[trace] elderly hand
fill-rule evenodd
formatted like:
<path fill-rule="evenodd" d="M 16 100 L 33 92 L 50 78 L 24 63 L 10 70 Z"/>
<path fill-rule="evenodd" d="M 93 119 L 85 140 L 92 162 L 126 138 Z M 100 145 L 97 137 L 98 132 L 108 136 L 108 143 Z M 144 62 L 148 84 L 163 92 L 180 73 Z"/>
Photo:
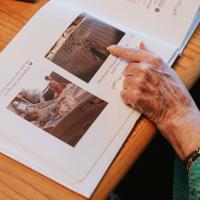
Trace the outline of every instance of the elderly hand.
<path fill-rule="evenodd" d="M 117 46 L 112 46 L 108 47 L 108 51 L 115 56 L 123 58 L 127 60 L 128 64 L 124 72 L 125 78 L 121 95 L 125 103 L 142 113 L 153 122 L 155 123 L 162 133 L 172 145 L 181 159 L 185 159 L 189 154 L 195 150 L 195 148 L 200 147 L 200 114 L 193 100 L 190 96 L 187 90 L 177 76 L 173 69 L 167 67 L 163 60 L 150 51 L 146 49 L 142 42 L 139 49 L 130 49 Z"/>

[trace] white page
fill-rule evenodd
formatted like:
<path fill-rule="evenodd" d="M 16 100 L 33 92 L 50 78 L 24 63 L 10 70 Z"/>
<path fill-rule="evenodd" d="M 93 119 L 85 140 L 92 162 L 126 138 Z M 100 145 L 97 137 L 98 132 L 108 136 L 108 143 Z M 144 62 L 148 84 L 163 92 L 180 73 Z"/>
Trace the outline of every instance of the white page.
<path fill-rule="evenodd" d="M 23 30 L 5 50 L 1 59 L 2 71 L 2 75 L 0 83 L 1 87 L 0 93 L 3 97 L 1 100 L 1 117 L 4 122 L 6 117 L 11 121 L 4 123 L 1 127 L 1 134 L 2 148 L 8 155 L 13 155 L 15 151 L 18 151 L 16 159 L 23 158 L 23 163 L 65 185 L 73 188 L 74 181 L 81 181 L 95 168 L 97 163 L 112 142 L 118 135 L 127 136 L 131 128 L 130 124 L 134 123 L 128 120 L 125 125 L 126 118 L 130 116 L 132 110 L 123 104 L 120 98 L 119 92 L 121 87 L 122 81 L 121 75 L 126 63 L 120 61 L 111 56 L 109 56 L 90 81 L 89 84 L 83 81 L 44 58 L 46 54 L 65 30 L 80 13 L 71 12 L 66 8 L 61 8 L 63 4 L 55 4 L 50 2 Z M 7 108 L 10 103 L 23 88 L 28 89 L 42 88 L 46 86 L 45 80 L 42 80 L 44 76 L 49 74 L 53 71 L 64 78 L 95 95 L 108 102 L 112 105 L 103 110 L 93 125 L 89 128 L 87 132 L 74 148 L 44 132 L 34 125 L 26 121 Z M 126 34 L 119 43 L 128 47 L 137 47 L 141 39 L 154 50 L 159 52 L 166 62 L 170 59 L 174 52 L 174 47 L 143 35 Z M 106 167 L 112 160 L 119 146 L 115 150 L 109 149 L 109 155 L 112 154 L 107 161 L 107 153 L 105 156 L 105 164 L 100 173 L 94 178 L 97 182 L 105 171 Z M 114 119 L 105 127 L 97 128 L 101 124 L 110 120 L 112 118 Z M 92 185 L 88 186 L 87 195 L 91 193 L 91 189 L 97 185 Z M 16 127 L 20 128 L 16 135 Z M 9 126 L 12 120 L 14 126 Z M 83 186 L 78 191 L 83 191 Z M 31 57 L 37 57 L 33 60 Z M 119 127 L 122 127 L 119 132 Z M 68 183 L 71 182 L 72 186 Z M 28 63 L 24 63 L 28 60 Z"/>
<path fill-rule="evenodd" d="M 99 17 L 104 17 L 112 21 L 125 27 L 128 27 L 133 30 L 135 29 L 165 41 L 173 44 L 180 47 L 189 29 L 193 22 L 193 20 L 200 5 L 200 0 L 146 0 L 144 1 L 138 0 L 89 0 L 75 0 L 69 1 L 73 4 L 77 3 L 77 7 L 83 7 L 93 14 Z"/>

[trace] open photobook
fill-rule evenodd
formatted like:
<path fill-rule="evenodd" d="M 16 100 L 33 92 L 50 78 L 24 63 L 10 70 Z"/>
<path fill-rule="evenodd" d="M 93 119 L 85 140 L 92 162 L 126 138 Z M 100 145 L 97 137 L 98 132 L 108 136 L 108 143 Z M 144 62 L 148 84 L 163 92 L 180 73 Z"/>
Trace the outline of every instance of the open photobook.
<path fill-rule="evenodd" d="M 34 16 L 2 53 L 0 57 L 0 118 L 1 122 L 0 129 L 0 148 L 1 152 L 78 193 L 86 197 L 90 197 L 132 129 L 140 114 L 128 106 L 124 104 L 120 97 L 123 80 L 123 71 L 127 62 L 108 54 L 107 47 L 113 44 L 117 44 L 127 47 L 137 48 L 142 41 L 160 56 L 171 66 L 176 57 L 180 54 L 192 33 L 200 21 L 199 0 L 189 0 L 141 1 L 121 0 L 51 0 Z"/>

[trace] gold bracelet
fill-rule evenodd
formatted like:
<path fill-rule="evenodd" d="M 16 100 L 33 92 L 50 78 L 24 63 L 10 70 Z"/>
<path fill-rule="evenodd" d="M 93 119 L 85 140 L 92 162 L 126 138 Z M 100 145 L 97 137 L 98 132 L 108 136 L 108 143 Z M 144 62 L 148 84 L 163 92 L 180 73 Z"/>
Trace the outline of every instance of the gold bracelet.
<path fill-rule="evenodd" d="M 200 148 L 198 148 L 186 158 L 185 163 L 187 170 L 189 170 L 193 163 L 193 162 L 197 160 L 197 159 L 200 155 Z"/>

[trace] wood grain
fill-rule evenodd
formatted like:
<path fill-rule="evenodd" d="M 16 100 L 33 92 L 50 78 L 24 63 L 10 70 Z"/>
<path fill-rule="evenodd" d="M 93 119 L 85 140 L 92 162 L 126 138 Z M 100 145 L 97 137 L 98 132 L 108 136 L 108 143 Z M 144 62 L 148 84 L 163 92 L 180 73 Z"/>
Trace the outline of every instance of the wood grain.
<path fill-rule="evenodd" d="M 0 199 L 3 200 L 75 200 L 81 200 L 86 199 L 66 188 L 45 177 L 0 153 Z M 156 133 L 156 127 L 146 119 L 142 117 L 138 122 L 116 158 L 98 186 L 91 199 L 96 200 L 101 200 L 106 199 L 107 196 L 119 182 L 126 173 L 129 168 L 130 168 L 152 139 Z M 17 33 L 38 9 L 48 1 L 46 0 L 39 0 L 34 4 L 11 0 L 1 0 L 0 7 L 0 50 L 2 50 L 13 38 Z M 180 77 L 189 89 L 190 89 L 200 75 L 200 25 L 192 37 L 189 43 L 180 57 L 175 64 L 175 69 Z"/>

